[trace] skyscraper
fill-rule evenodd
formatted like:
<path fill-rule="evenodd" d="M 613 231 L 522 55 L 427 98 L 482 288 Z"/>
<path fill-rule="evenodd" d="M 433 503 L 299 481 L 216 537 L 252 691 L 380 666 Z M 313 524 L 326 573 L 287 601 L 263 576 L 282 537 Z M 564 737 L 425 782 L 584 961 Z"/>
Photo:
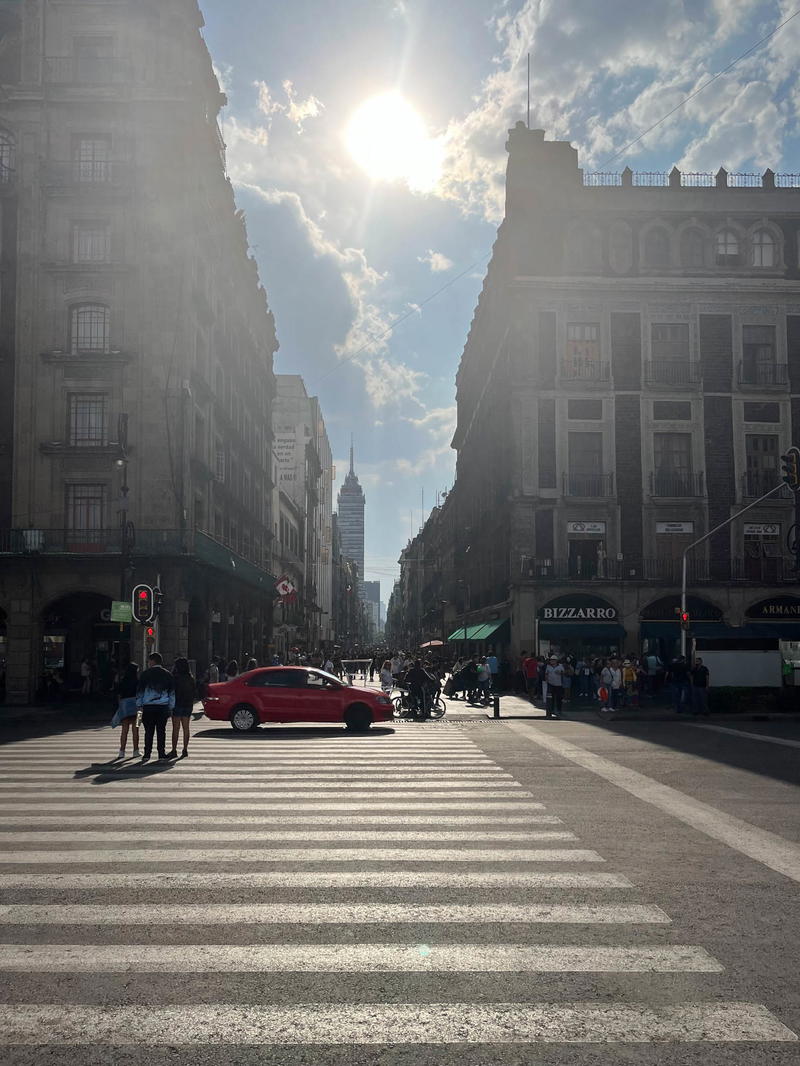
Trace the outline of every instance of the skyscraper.
<path fill-rule="evenodd" d="M 354 449 L 351 441 L 350 456 L 350 468 L 343 485 L 338 494 L 338 521 L 343 555 L 358 565 L 358 597 L 363 600 L 364 548 L 364 527 L 365 497 L 354 470 Z"/>

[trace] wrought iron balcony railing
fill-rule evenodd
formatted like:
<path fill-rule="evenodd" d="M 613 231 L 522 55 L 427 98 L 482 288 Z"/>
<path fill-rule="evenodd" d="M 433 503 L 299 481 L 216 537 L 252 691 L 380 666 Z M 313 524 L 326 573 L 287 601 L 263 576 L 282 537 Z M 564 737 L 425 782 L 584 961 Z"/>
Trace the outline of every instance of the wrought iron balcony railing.
<path fill-rule="evenodd" d="M 777 470 L 771 473 L 764 471 L 749 471 L 743 475 L 741 481 L 743 497 L 749 499 L 757 499 L 772 490 L 780 480 L 779 474 Z M 769 498 L 769 502 L 780 500 L 790 500 L 794 498 L 793 494 L 787 485 L 783 485 L 780 489 L 774 492 Z"/>
<path fill-rule="evenodd" d="M 614 493 L 614 474 L 587 474 L 570 472 L 563 475 L 563 495 L 570 497 L 612 497 Z"/>
<path fill-rule="evenodd" d="M 132 176 L 132 164 L 119 161 L 98 159 L 90 160 L 77 159 L 69 161 L 51 161 L 46 164 L 44 170 L 44 179 L 48 184 L 85 186 L 90 187 L 128 184 Z"/>
<path fill-rule="evenodd" d="M 117 57 L 79 56 L 66 56 L 46 57 L 44 61 L 44 75 L 46 83 L 64 85 L 115 85 L 129 83 L 132 77 L 131 65 L 127 60 Z"/>
<path fill-rule="evenodd" d="M 760 363 L 750 360 L 746 360 L 739 363 L 738 376 L 739 385 L 771 387 L 786 387 L 789 381 L 787 364 L 771 363 Z"/>
<path fill-rule="evenodd" d="M 610 363 L 589 358 L 567 357 L 561 361 L 561 377 L 566 380 L 573 380 L 603 382 L 610 382 Z"/>
<path fill-rule="evenodd" d="M 702 378 L 700 362 L 680 359 L 657 359 L 646 362 L 646 380 L 648 384 L 659 384 L 681 386 L 700 384 Z"/>
<path fill-rule="evenodd" d="M 655 497 L 692 498 L 705 496 L 704 473 L 696 473 L 669 471 L 660 471 L 650 474 L 650 495 Z"/>

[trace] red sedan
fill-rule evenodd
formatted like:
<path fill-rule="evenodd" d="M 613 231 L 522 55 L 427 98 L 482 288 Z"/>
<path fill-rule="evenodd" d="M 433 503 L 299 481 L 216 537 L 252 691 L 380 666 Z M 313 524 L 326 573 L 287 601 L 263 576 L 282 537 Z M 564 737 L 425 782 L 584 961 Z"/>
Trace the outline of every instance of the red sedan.
<path fill-rule="evenodd" d="M 229 681 L 209 685 L 207 694 L 203 699 L 205 714 L 209 719 L 230 722 L 235 731 L 244 732 L 255 730 L 260 724 L 293 722 L 342 723 L 351 731 L 367 731 L 373 723 L 392 720 L 393 708 L 391 700 L 380 691 L 347 686 L 331 674 L 319 669 L 300 667 L 270 667 L 249 671 Z"/>

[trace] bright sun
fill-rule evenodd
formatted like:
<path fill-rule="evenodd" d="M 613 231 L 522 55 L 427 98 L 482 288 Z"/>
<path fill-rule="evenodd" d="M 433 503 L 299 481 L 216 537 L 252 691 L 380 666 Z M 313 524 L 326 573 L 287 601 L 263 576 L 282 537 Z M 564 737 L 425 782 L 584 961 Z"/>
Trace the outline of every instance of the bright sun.
<path fill-rule="evenodd" d="M 428 191 L 434 187 L 440 175 L 443 154 L 441 142 L 430 137 L 421 118 L 412 106 L 399 93 L 387 92 L 364 102 L 352 116 L 345 133 L 346 146 L 354 160 L 374 181 L 403 181 L 416 191 Z"/>

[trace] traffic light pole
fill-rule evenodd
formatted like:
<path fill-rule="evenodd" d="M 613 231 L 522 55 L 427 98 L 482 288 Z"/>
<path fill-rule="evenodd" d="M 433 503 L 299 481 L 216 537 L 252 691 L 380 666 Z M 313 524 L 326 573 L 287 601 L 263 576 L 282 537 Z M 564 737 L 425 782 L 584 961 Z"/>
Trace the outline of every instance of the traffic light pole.
<path fill-rule="evenodd" d="M 778 491 L 786 486 L 786 482 L 782 480 L 766 493 L 718 525 L 686 547 L 682 556 L 682 577 L 680 613 L 682 618 L 687 612 L 687 581 L 688 559 L 689 553 L 716 533 L 730 524 L 745 513 L 758 505 Z M 686 658 L 687 628 L 681 626 L 681 655 Z"/>

